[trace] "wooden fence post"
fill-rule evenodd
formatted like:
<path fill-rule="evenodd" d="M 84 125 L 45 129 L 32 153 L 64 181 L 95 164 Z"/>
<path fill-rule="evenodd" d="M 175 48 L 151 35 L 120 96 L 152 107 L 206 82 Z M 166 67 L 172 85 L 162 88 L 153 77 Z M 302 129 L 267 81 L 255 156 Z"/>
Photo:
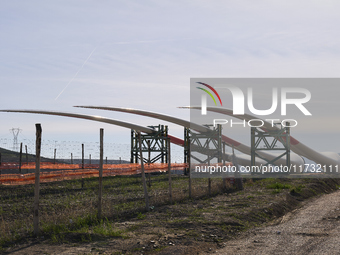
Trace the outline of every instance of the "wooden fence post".
<path fill-rule="evenodd" d="M 25 145 L 26 159 L 26 163 L 28 166 L 28 150 L 27 145 Z"/>
<path fill-rule="evenodd" d="M 233 160 L 233 164 L 236 165 L 236 169 L 237 169 L 235 173 L 235 179 L 236 185 L 238 190 L 243 190 L 243 184 L 241 176 L 239 167 L 237 161 L 234 151 L 234 146 L 232 146 Z"/>
<path fill-rule="evenodd" d="M 100 219 L 102 215 L 102 187 L 103 169 L 103 142 L 104 130 L 102 127 L 100 130 L 100 156 L 99 173 L 99 184 L 98 201 L 98 219 Z"/>
<path fill-rule="evenodd" d="M 35 181 L 34 204 L 34 211 L 33 220 L 34 230 L 34 234 L 37 235 L 39 234 L 39 199 L 40 179 L 40 159 L 41 145 L 41 141 L 42 131 L 41 124 L 36 124 L 36 158 Z"/>
<path fill-rule="evenodd" d="M 24 144 L 20 143 L 20 147 L 19 162 L 19 172 L 22 173 L 22 168 L 21 170 L 22 164 L 22 145 Z"/>
<path fill-rule="evenodd" d="M 224 141 L 223 143 L 223 159 L 222 157 L 223 166 L 227 165 L 226 164 L 225 155 L 225 147 L 226 145 Z M 223 188 L 225 192 L 227 187 L 226 184 L 227 178 L 223 177 L 225 178 L 222 178 L 223 182 Z"/>
<path fill-rule="evenodd" d="M 54 164 L 56 164 L 56 151 L 57 151 L 55 147 L 54 152 Z"/>
<path fill-rule="evenodd" d="M 146 206 L 146 210 L 149 211 L 149 200 L 147 188 L 146 183 L 146 182 L 144 167 L 143 157 L 142 150 L 141 134 L 139 130 L 138 135 L 139 145 L 140 155 L 141 165 L 142 177 L 143 187 L 145 199 Z"/>
<path fill-rule="evenodd" d="M 82 169 L 84 169 L 84 144 L 82 144 Z M 84 187 L 84 181 L 83 174 L 82 172 L 81 186 L 82 190 Z"/>
<path fill-rule="evenodd" d="M 170 140 L 169 138 L 167 143 L 168 145 L 168 167 L 169 183 L 169 194 L 170 204 L 172 204 L 172 188 L 171 171 L 171 151 L 170 144 Z"/>
<path fill-rule="evenodd" d="M 84 144 L 82 144 L 82 169 L 84 169 Z"/>
<path fill-rule="evenodd" d="M 211 178 L 208 178 L 208 191 L 210 197 L 211 195 Z M 208 153 L 208 166 L 210 166 L 210 156 Z M 207 151 L 209 151 L 209 144 L 207 144 Z"/>
<path fill-rule="evenodd" d="M 147 141 L 148 149 L 148 165 L 150 165 L 151 161 L 151 141 L 149 140 Z M 151 175 L 152 174 L 148 173 L 148 185 L 150 189 L 151 187 Z"/>
<path fill-rule="evenodd" d="M 191 154 L 190 143 L 189 141 L 188 156 L 188 162 L 189 178 L 189 197 L 191 200 L 192 196 L 192 189 L 191 174 Z"/>

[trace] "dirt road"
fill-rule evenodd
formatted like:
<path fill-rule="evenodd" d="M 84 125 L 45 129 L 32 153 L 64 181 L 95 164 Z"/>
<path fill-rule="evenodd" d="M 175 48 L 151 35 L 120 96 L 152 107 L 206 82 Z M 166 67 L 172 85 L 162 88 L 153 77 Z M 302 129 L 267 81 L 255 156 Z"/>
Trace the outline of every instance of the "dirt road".
<path fill-rule="evenodd" d="M 304 254 L 340 254 L 340 190 L 335 193 L 324 195 L 308 203 L 303 207 L 284 216 L 279 224 L 277 225 L 254 229 L 245 234 L 241 239 L 225 242 L 226 246 L 214 254 L 257 254 Z"/>

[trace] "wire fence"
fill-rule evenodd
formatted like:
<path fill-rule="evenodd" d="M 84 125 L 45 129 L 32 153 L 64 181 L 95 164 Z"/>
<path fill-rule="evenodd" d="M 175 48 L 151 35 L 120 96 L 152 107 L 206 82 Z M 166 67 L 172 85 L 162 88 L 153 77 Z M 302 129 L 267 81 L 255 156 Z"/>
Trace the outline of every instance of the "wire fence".
<path fill-rule="evenodd" d="M 91 240 L 91 233 L 95 233 L 95 227 L 89 232 L 89 226 L 95 226 L 99 219 L 98 214 L 99 204 L 101 209 L 101 219 L 114 220 L 118 218 L 137 217 L 139 213 L 164 205 L 188 199 L 195 199 L 224 192 L 229 186 L 221 179 L 193 179 L 183 174 L 183 170 L 188 165 L 181 163 L 172 163 L 170 173 L 168 169 L 168 164 L 145 164 L 145 168 L 147 188 L 147 197 L 143 191 L 144 183 L 141 174 L 141 166 L 137 164 L 104 164 L 102 185 L 100 184 L 99 171 L 99 165 L 94 163 L 74 164 L 59 162 L 52 162 L 50 157 L 48 162 L 42 162 L 41 166 L 39 190 L 40 197 L 38 207 L 40 233 L 53 241 L 57 241 L 67 235 L 71 235 L 73 231 L 84 232 L 82 241 Z M 0 179 L 0 248 L 19 240 L 34 235 L 35 229 L 33 220 L 36 214 L 34 210 L 35 188 L 35 177 L 33 172 L 35 168 L 33 155 L 31 155 L 30 162 L 21 164 L 16 161 L 2 161 L 0 168 L 2 172 Z M 57 148 L 57 143 L 46 142 L 42 144 L 42 156 L 50 154 L 56 150 L 63 151 L 65 155 L 71 153 L 76 158 L 79 152 L 72 151 L 73 142 L 63 143 Z M 93 148 L 93 159 L 97 157 L 99 149 L 99 143 L 90 143 Z M 28 154 L 34 154 L 35 148 L 31 141 L 26 141 Z M 11 142 L 1 138 L 0 148 L 11 149 L 3 145 L 11 146 Z M 81 143 L 75 142 L 74 147 L 81 151 Z M 149 200 L 149 205 L 146 209 L 146 196 Z M 21 173 L 13 173 L 14 169 Z M 181 174 L 173 174 L 178 170 Z M 4 173 L 5 169 L 11 173 Z M 171 162 L 177 160 L 172 158 Z"/>
<path fill-rule="evenodd" d="M 64 170 L 64 175 L 58 171 L 54 172 L 55 176 L 49 182 L 45 182 L 44 173 L 41 174 L 39 210 L 40 234 L 56 242 L 75 232 L 84 234 L 81 241 L 89 241 L 95 232 L 95 227 L 97 223 L 99 185 L 98 178 L 98 169 L 92 170 L 82 171 L 83 176 L 88 171 L 87 178 L 72 179 L 65 175 L 65 171 L 70 171 L 73 175 L 75 170 Z M 34 201 L 35 184 L 27 184 L 33 182 L 33 175 L 31 180 L 23 185 L 0 185 L 0 247 L 33 235 Z M 172 186 L 172 197 L 170 201 L 169 180 L 168 174 L 164 169 L 157 172 L 150 173 L 146 165 L 146 179 L 150 210 L 172 203 L 178 203 L 189 198 L 194 199 L 225 192 L 222 179 L 192 179 L 189 188 L 189 176 L 171 174 Z M 111 221 L 137 216 L 145 211 L 145 198 L 143 191 L 142 178 L 140 174 L 107 176 L 104 169 L 104 176 L 102 184 L 103 190 L 101 204 L 102 218 Z"/>
<path fill-rule="evenodd" d="M 41 149 L 41 153 L 42 161 L 56 157 L 57 160 L 69 163 L 79 163 L 82 159 L 82 145 L 84 145 L 84 156 L 86 164 L 92 163 L 99 159 L 99 149 L 100 145 L 98 142 L 65 141 L 42 140 Z M 130 162 L 131 152 L 131 145 L 129 144 L 104 143 L 104 159 L 108 160 L 108 163 L 115 163 Z M 0 138 L 0 148 L 10 151 L 13 151 L 19 153 L 20 149 L 20 145 L 22 142 L 23 162 L 26 162 L 26 153 L 33 155 L 35 154 L 35 140 L 25 139 L 18 140 L 18 145 L 14 145 L 14 140 L 9 138 Z M 176 146 L 172 146 L 171 150 L 173 162 L 184 162 L 184 155 L 183 148 Z M 34 158 L 28 157 L 28 162 L 34 162 Z M 19 157 L 17 156 L 15 161 L 19 162 Z M 4 156 L 2 162 L 6 162 Z M 14 160 L 6 160 L 10 162 Z"/>

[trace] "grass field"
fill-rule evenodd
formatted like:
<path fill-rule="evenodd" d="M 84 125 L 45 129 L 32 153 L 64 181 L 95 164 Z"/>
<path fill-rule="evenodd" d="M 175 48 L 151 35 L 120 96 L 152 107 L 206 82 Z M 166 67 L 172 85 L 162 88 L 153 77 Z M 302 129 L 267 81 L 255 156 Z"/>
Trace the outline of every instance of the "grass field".
<path fill-rule="evenodd" d="M 80 229 L 101 223 L 96 217 L 97 213 L 98 189 L 98 178 L 87 178 L 89 179 L 64 181 L 49 183 L 41 183 L 40 190 L 40 218 L 42 235 L 50 237 L 54 240 L 62 238 L 61 233 L 76 231 L 85 231 Z M 0 186 L 0 246 L 20 240 L 28 236 L 32 236 L 33 226 L 33 209 L 34 189 L 34 185 L 24 185 L 20 186 Z M 116 177 L 107 177 L 103 179 L 103 200 L 102 204 L 103 218 L 113 220 L 132 217 L 140 215 L 140 213 L 145 211 L 145 203 L 140 176 L 118 176 Z M 152 207 L 169 204 L 169 192 L 168 175 L 164 174 L 152 175 L 151 180 L 151 185 L 148 189 L 150 200 L 150 204 Z M 188 178 L 183 176 L 175 176 L 172 177 L 172 187 L 174 196 L 173 201 L 178 202 L 188 197 Z M 207 195 L 207 185 L 205 180 L 193 180 L 193 196 L 197 198 Z M 212 189 L 215 194 L 220 188 L 218 185 L 213 185 Z"/>
<path fill-rule="evenodd" d="M 336 180 L 298 179 L 280 179 L 246 180 L 244 191 L 236 191 L 230 187 L 223 189 L 222 179 L 212 179 L 211 196 L 208 195 L 208 179 L 192 179 L 192 199 L 188 199 L 188 176 L 172 175 L 173 205 L 169 204 L 168 175 L 164 173 L 151 176 L 151 185 L 148 189 L 150 200 L 150 212 L 146 212 L 143 191 L 140 176 L 125 176 L 107 177 L 103 179 L 103 201 L 102 205 L 103 215 L 101 219 L 97 219 L 98 183 L 98 178 L 65 181 L 41 184 L 40 201 L 40 237 L 52 244 L 93 242 L 106 240 L 114 238 L 117 247 L 128 247 L 132 254 L 147 245 L 149 239 L 157 235 L 159 240 L 156 246 L 149 246 L 150 253 L 154 249 L 166 248 L 169 242 L 161 238 L 174 234 L 193 246 L 212 241 L 217 245 L 221 244 L 227 238 L 238 232 L 260 224 L 281 215 L 296 206 L 296 201 L 336 189 L 340 183 Z M 32 184 L 23 186 L 0 186 L 0 245 L 4 250 L 13 245 L 27 242 L 33 238 L 33 210 L 34 188 Z M 138 238 L 142 240 L 132 245 L 130 240 Z M 291 201 L 287 200 L 287 194 L 295 198 Z"/>

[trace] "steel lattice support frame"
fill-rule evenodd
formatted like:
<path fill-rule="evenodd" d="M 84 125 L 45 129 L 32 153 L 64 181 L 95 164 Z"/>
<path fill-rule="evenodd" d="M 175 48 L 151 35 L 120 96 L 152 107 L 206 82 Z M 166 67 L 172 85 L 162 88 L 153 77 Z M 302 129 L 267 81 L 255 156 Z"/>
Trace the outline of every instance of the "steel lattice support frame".
<path fill-rule="evenodd" d="M 188 128 L 184 128 L 184 162 L 189 163 L 191 158 L 195 159 L 200 163 L 209 163 L 212 159 L 216 158 L 219 163 L 223 162 L 222 161 L 222 126 L 217 124 L 217 127 L 212 129 L 208 132 L 195 133 Z M 207 156 L 203 160 L 192 155 L 192 147 L 194 146 L 196 152 L 204 152 L 201 154 Z"/>
<path fill-rule="evenodd" d="M 159 160 L 163 163 L 168 163 L 168 153 L 167 148 L 169 140 L 168 135 L 168 127 L 163 125 L 159 125 L 157 126 L 148 126 L 153 129 L 155 129 L 153 133 L 146 134 L 142 134 L 141 136 L 142 148 L 142 152 L 148 152 L 148 157 L 143 157 L 143 163 L 154 163 Z M 138 132 L 131 130 L 131 156 L 130 163 L 139 163 L 140 160 L 139 149 Z M 156 156 L 152 157 L 151 153 L 155 152 L 158 153 Z"/>
<path fill-rule="evenodd" d="M 283 128 L 281 124 L 275 124 L 280 125 L 280 129 L 272 131 L 267 131 L 265 132 L 256 127 L 251 127 L 251 165 L 255 167 L 255 157 L 259 157 L 267 162 L 264 166 L 271 165 L 276 166 L 275 161 L 286 156 L 286 165 L 290 167 L 290 132 L 289 121 Z M 257 152 L 261 150 L 264 151 L 282 151 L 284 152 L 272 160 L 268 160 L 260 156 Z M 277 147 L 278 142 L 282 144 L 282 147 Z M 272 141 L 268 141 L 269 136 L 274 139 Z M 264 147 L 260 148 L 260 144 L 264 144 Z"/>

